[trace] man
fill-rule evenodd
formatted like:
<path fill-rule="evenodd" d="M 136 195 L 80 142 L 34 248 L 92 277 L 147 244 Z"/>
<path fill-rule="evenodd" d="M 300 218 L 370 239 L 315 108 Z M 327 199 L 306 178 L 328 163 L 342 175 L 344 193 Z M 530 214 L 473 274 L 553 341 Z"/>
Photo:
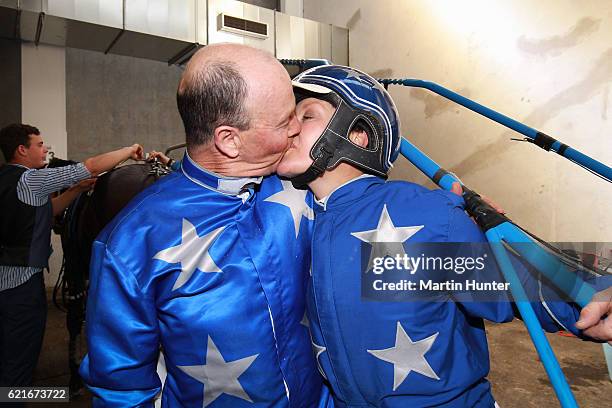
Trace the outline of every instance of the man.
<path fill-rule="evenodd" d="M 378 301 L 366 301 L 363 295 L 372 295 L 361 284 L 387 275 L 376 275 L 372 266 L 406 252 L 418 245 L 420 250 L 428 250 L 428 243 L 473 242 L 477 251 L 484 247 L 485 236 L 465 213 L 463 200 L 458 195 L 401 181 L 385 181 L 387 173 L 399 153 L 400 139 L 399 116 L 390 95 L 369 75 L 349 67 L 323 66 L 306 71 L 293 80 L 298 103 L 296 113 L 303 126 L 277 168 L 278 174 L 290 177 L 296 185 L 308 185 L 316 197 L 312 255 L 312 278 L 307 298 L 309 323 L 318 362 L 332 389 L 336 407 L 493 407 L 495 403 L 486 376 L 489 370 L 489 359 L 483 319 L 501 322 L 513 320 L 515 313 L 507 292 L 481 294 L 463 290 L 439 290 L 432 294 L 417 290 L 404 296 L 393 292 Z M 576 305 L 558 301 L 553 290 L 530 275 L 528 270 L 516 261 L 517 270 L 526 289 L 542 327 L 548 331 L 569 330 L 578 336 L 606 341 L 612 340 L 609 319 L 601 319 L 612 310 L 611 289 L 604 290 L 581 312 Z M 407 278 L 436 279 L 435 272 L 421 271 L 400 276 Z M 491 277 L 502 278 L 490 265 L 478 276 L 489 283 Z M 458 274 L 450 270 L 450 275 L 460 282 Z M 485 302 L 472 300 L 487 295 Z M 598 281 L 604 289 L 606 282 Z"/>
<path fill-rule="evenodd" d="M 93 157 L 75 165 L 55 168 L 44 168 L 47 150 L 37 127 L 21 124 L 12 124 L 0 130 L 0 148 L 7 162 L 0 170 L 0 200 L 2 207 L 0 214 L 0 386 L 28 386 L 40 352 L 46 320 L 46 300 L 42 270 L 47 267 L 51 249 L 50 243 L 52 216 L 62 212 L 80 192 L 89 190 L 95 181 L 91 178 L 129 158 L 139 159 L 142 154 L 142 147 L 136 145 Z M 50 200 L 48 195 L 68 187 L 68 191 Z"/>
<path fill-rule="evenodd" d="M 312 354 L 309 333 L 304 323 L 304 292 L 308 272 L 311 210 L 306 201 L 306 195 L 275 177 L 262 177 L 272 174 L 299 126 L 294 114 L 295 102 L 288 74 L 271 54 L 241 45 L 221 44 L 206 46 L 191 58 L 178 85 L 177 104 L 185 127 L 187 150 L 179 169 L 141 192 L 99 235 L 93 247 L 87 315 L 88 353 L 79 370 L 94 395 L 94 406 L 148 406 L 163 388 L 156 371 L 161 344 L 167 372 L 162 393 L 162 406 L 247 407 L 313 407 L 326 401 Z"/>

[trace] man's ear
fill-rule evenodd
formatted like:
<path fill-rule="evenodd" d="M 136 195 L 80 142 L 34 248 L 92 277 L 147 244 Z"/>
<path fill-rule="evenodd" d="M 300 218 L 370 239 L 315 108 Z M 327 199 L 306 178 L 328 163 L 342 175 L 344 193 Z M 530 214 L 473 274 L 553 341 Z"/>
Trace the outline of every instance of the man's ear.
<path fill-rule="evenodd" d="M 242 144 L 238 128 L 224 125 L 215 128 L 214 133 L 214 141 L 215 145 L 220 152 L 226 156 L 230 158 L 235 158 L 239 155 L 239 151 Z"/>
<path fill-rule="evenodd" d="M 349 140 L 353 143 L 359 146 L 364 148 L 368 146 L 368 136 L 367 132 L 362 129 L 353 129 L 350 134 L 349 136 Z"/>
<path fill-rule="evenodd" d="M 23 157 L 27 156 L 27 151 L 28 149 L 29 148 L 24 145 L 19 145 L 15 151 L 14 156 L 15 157 Z"/>

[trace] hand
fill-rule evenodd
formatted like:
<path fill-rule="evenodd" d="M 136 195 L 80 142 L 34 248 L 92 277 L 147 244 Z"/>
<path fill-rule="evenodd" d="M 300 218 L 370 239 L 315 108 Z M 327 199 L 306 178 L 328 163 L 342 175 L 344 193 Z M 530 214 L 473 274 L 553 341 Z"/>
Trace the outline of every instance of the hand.
<path fill-rule="evenodd" d="M 138 144 L 134 144 L 130 147 L 131 151 L 130 157 L 134 160 L 144 160 L 144 150 L 142 146 Z"/>
<path fill-rule="evenodd" d="M 81 193 L 89 191 L 94 187 L 96 182 L 96 178 L 91 178 L 80 181 L 79 183 L 78 183 L 70 187 L 69 190 L 77 193 Z"/>
<path fill-rule="evenodd" d="M 147 161 L 151 161 L 155 159 L 158 159 L 162 164 L 167 165 L 170 160 L 171 159 L 164 154 L 160 152 L 156 151 L 151 151 L 148 155 Z"/>
<path fill-rule="evenodd" d="M 582 330 L 585 335 L 598 340 L 606 341 L 612 346 L 612 286 L 602 291 L 596 293 L 590 303 L 585 306 L 581 311 L 580 318 L 576 325 L 578 329 Z M 601 318 L 607 315 L 604 319 Z"/>
<path fill-rule="evenodd" d="M 483 195 L 481 195 L 481 197 L 485 203 L 486 203 L 495 209 L 498 213 L 502 214 L 506 214 L 505 210 L 489 198 Z M 463 194 L 463 190 L 460 183 L 456 182 L 455 181 L 452 185 L 451 192 L 452 192 L 460 196 Z"/>

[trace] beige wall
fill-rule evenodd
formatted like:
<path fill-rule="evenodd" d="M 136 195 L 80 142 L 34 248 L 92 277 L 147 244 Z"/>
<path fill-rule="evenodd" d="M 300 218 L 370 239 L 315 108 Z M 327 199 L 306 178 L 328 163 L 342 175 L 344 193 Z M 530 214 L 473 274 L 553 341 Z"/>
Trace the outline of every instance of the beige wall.
<path fill-rule="evenodd" d="M 66 112 L 65 48 L 45 45 L 36 46 L 32 43 L 22 43 L 22 122 L 30 124 L 39 128 L 46 144 L 53 147 L 57 156 L 63 158 L 67 158 Z"/>
<path fill-rule="evenodd" d="M 378 77 L 412 77 L 434 81 L 534 127 L 607 164 L 612 165 L 612 103 L 609 96 L 612 80 L 612 1 L 515 0 L 495 1 L 476 0 L 460 2 L 452 0 L 305 0 L 303 17 L 348 27 L 350 31 L 350 64 Z M 457 173 L 467 185 L 493 198 L 507 210 L 511 218 L 549 241 L 612 241 L 612 186 L 559 156 L 526 143 L 512 142 L 508 139 L 520 135 L 427 91 L 395 87 L 391 91 L 399 107 L 404 134 L 444 167 Z M 422 182 L 426 180 L 402 158 L 393 170 L 392 176 Z"/>
<path fill-rule="evenodd" d="M 22 43 L 22 122 L 36 126 L 40 131 L 46 144 L 53 147 L 56 155 L 61 158 L 67 158 L 66 107 L 65 54 L 65 48 L 43 45 L 36 46 L 31 43 Z M 52 243 L 54 250 L 49 261 L 50 274 L 45 273 L 45 281 L 47 286 L 54 286 L 61 266 L 63 253 L 59 236 L 52 233 Z"/>
<path fill-rule="evenodd" d="M 304 0 L 280 0 L 280 11 L 283 13 L 299 17 L 303 17 Z"/>

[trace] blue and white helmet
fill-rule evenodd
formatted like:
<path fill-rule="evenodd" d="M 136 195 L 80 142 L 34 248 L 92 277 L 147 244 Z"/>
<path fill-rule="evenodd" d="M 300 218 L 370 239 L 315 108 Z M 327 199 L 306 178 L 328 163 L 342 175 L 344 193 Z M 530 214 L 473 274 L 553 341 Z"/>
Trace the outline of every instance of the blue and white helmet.
<path fill-rule="evenodd" d="M 401 142 L 399 114 L 389 93 L 380 85 L 378 81 L 367 74 L 353 68 L 336 65 L 314 67 L 293 78 L 294 92 L 298 101 L 310 97 L 326 100 L 334 106 L 336 110 L 326 129 L 310 150 L 310 155 L 314 162 L 307 172 L 291 180 L 297 185 L 303 185 L 313 180 L 327 170 L 332 169 L 341 162 L 348 162 L 371 174 L 385 177 L 398 156 Z M 348 139 L 351 132 L 356 126 L 368 133 L 368 146 L 364 148 L 353 143 Z"/>

